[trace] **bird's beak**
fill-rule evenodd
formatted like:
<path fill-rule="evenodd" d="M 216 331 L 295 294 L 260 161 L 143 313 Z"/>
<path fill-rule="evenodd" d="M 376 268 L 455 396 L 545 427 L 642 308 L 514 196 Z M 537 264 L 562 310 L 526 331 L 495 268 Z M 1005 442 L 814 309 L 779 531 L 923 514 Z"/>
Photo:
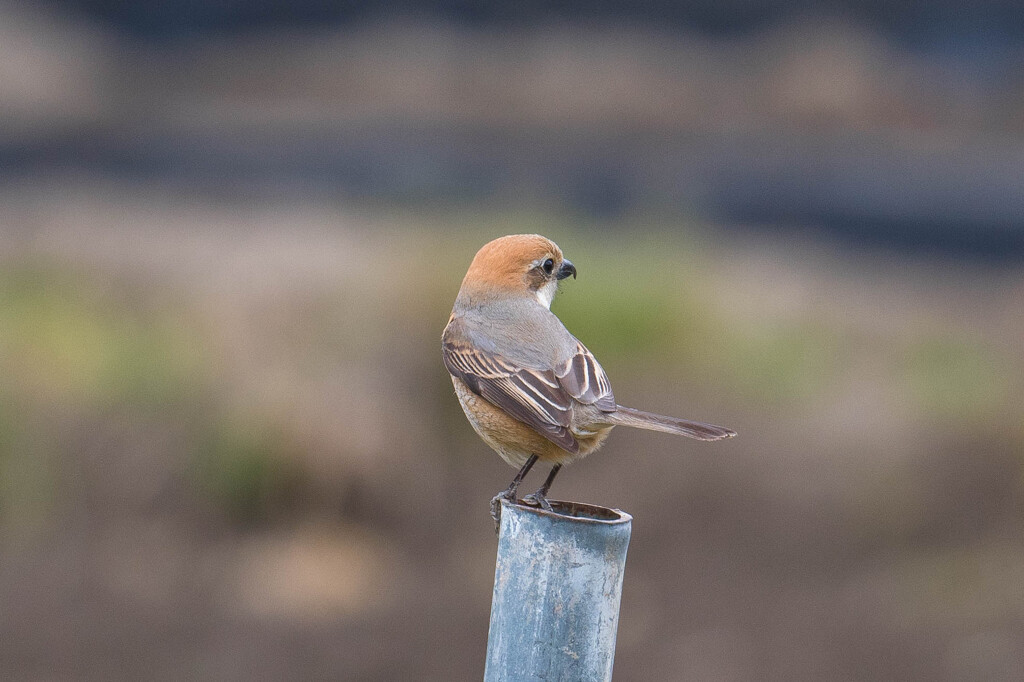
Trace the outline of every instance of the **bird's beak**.
<path fill-rule="evenodd" d="M 576 269 L 572 262 L 568 260 L 563 260 L 558 272 L 557 277 L 558 280 L 562 280 L 567 278 L 571 275 L 575 279 L 577 275 Z"/>

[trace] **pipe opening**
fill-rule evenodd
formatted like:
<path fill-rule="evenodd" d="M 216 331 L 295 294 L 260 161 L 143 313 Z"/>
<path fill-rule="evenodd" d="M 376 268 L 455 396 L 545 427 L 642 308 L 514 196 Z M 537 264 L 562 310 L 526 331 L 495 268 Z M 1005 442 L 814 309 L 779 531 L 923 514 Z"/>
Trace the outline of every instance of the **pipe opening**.
<path fill-rule="evenodd" d="M 605 524 L 629 523 L 632 519 L 631 515 L 623 511 L 589 504 L 568 501 L 548 500 L 552 508 L 551 512 L 539 508 L 503 500 L 501 505 L 510 507 L 514 506 L 519 511 L 549 517 L 562 517 L 576 521 Z"/>

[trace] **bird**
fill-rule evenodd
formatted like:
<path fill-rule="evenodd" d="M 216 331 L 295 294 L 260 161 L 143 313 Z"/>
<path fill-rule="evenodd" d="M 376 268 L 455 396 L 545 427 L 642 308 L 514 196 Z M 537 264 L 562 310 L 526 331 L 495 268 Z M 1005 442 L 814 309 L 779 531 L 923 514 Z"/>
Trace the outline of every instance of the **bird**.
<path fill-rule="evenodd" d="M 625 426 L 685 436 L 708 442 L 735 437 L 735 432 L 725 427 L 651 413 L 617 404 L 607 374 L 592 353 L 565 326 L 549 308 L 561 282 L 578 274 L 575 266 L 552 240 L 537 234 L 515 234 L 494 239 L 479 249 L 468 268 L 442 335 L 442 356 L 465 416 L 482 440 L 518 471 L 508 488 L 491 499 L 491 514 L 498 529 L 502 500 L 517 502 L 518 487 L 538 460 L 552 466 L 539 490 L 522 498 L 521 503 L 552 511 L 547 495 L 561 468 L 600 449 L 614 426 Z"/>

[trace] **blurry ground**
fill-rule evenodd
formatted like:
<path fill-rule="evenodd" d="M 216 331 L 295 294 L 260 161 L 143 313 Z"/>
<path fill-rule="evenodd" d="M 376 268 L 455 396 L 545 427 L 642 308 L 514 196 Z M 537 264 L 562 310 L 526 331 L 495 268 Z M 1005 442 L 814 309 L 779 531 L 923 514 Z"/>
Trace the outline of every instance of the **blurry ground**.
<path fill-rule="evenodd" d="M 439 354 L 439 336 L 465 268 L 481 243 L 504 233 L 538 231 L 555 239 L 580 270 L 553 308 L 602 361 L 622 403 L 728 425 L 740 437 L 713 445 L 617 430 L 606 449 L 560 476 L 553 496 L 618 507 L 635 515 L 615 666 L 617 680 L 887 679 L 1016 680 L 1024 676 L 1024 358 L 1024 271 L 1014 258 L 1017 167 L 1022 106 L 1016 70 L 994 84 L 908 53 L 848 27 L 814 25 L 736 42 L 537 33 L 527 47 L 505 36 L 397 29 L 340 36 L 144 51 L 102 31 L 7 7 L 0 83 L 0 479 L 0 671 L 10 679 L 480 679 L 496 546 L 486 503 L 514 474 L 473 435 L 459 410 Z M 816 204 L 889 231 L 910 225 L 883 248 L 851 245 L 813 228 Z M 953 231 L 914 254 L 913 225 Z M 800 220 L 771 203 L 791 189 Z"/>

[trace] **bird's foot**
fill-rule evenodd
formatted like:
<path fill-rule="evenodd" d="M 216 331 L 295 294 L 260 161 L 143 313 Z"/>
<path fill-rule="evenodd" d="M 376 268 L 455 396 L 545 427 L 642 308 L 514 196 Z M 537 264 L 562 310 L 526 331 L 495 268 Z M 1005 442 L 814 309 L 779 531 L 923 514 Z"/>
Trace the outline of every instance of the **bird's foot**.
<path fill-rule="evenodd" d="M 523 504 L 534 507 L 538 507 L 549 512 L 553 511 L 552 508 L 543 491 L 539 490 L 526 496 L 522 500 Z"/>
<path fill-rule="evenodd" d="M 516 495 L 514 490 L 508 489 L 494 496 L 490 503 L 490 513 L 494 521 L 496 534 L 500 531 L 501 510 L 501 502 L 504 500 L 514 503 L 516 502 Z"/>

